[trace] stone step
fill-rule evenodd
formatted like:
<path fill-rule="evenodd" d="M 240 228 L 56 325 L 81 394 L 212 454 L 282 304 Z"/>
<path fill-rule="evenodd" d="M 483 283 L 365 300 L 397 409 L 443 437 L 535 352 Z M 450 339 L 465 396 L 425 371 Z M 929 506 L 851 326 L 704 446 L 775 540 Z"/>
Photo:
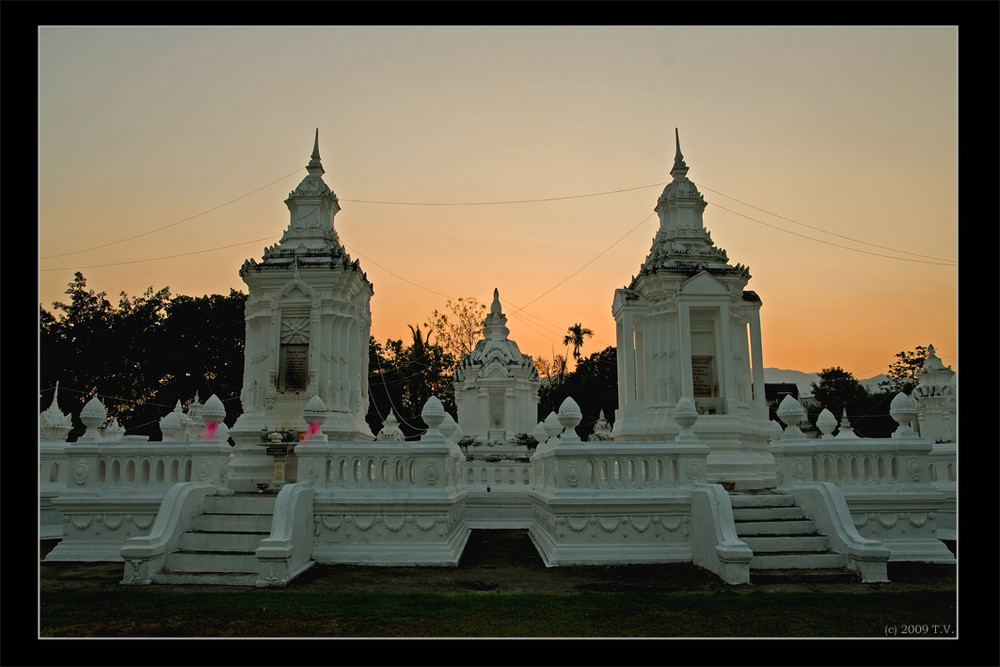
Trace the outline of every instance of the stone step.
<path fill-rule="evenodd" d="M 792 552 L 788 553 L 755 555 L 750 560 L 750 570 L 795 569 L 799 570 L 814 569 L 834 569 L 846 567 L 847 559 L 845 554 L 831 553 Z"/>
<path fill-rule="evenodd" d="M 790 569 L 756 570 L 751 573 L 751 582 L 756 585 L 762 585 L 782 583 L 859 583 L 861 580 L 859 572 L 844 568 Z"/>
<path fill-rule="evenodd" d="M 760 555 L 787 552 L 828 552 L 830 548 L 829 538 L 821 535 L 811 536 L 769 536 L 741 537 L 742 541 L 747 544 L 754 553 Z"/>
<path fill-rule="evenodd" d="M 264 515 L 258 514 L 202 514 L 192 517 L 192 530 L 198 532 L 257 532 L 269 534 L 272 526 L 273 516 L 269 514 Z"/>
<path fill-rule="evenodd" d="M 231 552 L 254 553 L 263 538 L 267 537 L 267 533 L 259 532 L 240 533 L 226 532 L 185 532 L 180 535 L 180 551 L 189 552 Z"/>
<path fill-rule="evenodd" d="M 234 496 L 209 496 L 205 498 L 204 512 L 208 514 L 262 514 L 273 515 L 276 499 L 274 495 L 236 495 Z"/>
<path fill-rule="evenodd" d="M 788 520 L 736 522 L 735 526 L 737 534 L 740 538 L 747 537 L 769 535 L 773 536 L 782 535 L 817 535 L 814 521 L 807 519 L 802 520 Z"/>
<path fill-rule="evenodd" d="M 738 507 L 786 507 L 795 505 L 794 497 L 788 494 L 766 493 L 743 493 L 735 492 L 730 494 L 730 498 L 731 504 L 734 509 Z"/>
<path fill-rule="evenodd" d="M 733 508 L 734 521 L 765 521 L 788 520 L 797 520 L 806 519 L 805 511 L 799 507 L 794 505 L 785 507 L 763 507 L 755 506 L 751 507 Z"/>
<path fill-rule="evenodd" d="M 209 573 L 256 573 L 259 568 L 259 561 L 254 553 L 210 552 L 187 552 L 179 551 L 166 555 L 163 571 L 172 572 Z"/>
<path fill-rule="evenodd" d="M 188 572 L 162 571 L 151 576 L 153 583 L 158 584 L 185 585 L 209 585 L 232 586 L 254 586 L 259 578 L 258 574 L 254 572 L 239 573 L 225 572 Z"/>

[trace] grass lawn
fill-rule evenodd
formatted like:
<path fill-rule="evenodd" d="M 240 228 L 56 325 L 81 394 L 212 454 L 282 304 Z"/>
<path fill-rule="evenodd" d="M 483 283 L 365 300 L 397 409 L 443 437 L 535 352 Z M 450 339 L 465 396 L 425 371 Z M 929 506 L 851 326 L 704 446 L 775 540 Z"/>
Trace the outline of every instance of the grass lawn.
<path fill-rule="evenodd" d="M 361 593 L 323 593 L 260 589 L 192 593 L 150 588 L 105 587 L 40 594 L 41 637 L 510 637 L 809 637 L 856 638 L 899 636 L 909 631 L 922 638 L 945 638 L 956 634 L 956 601 L 954 592 L 929 591 L 859 594 L 851 593 L 771 592 L 700 594 L 640 592 L 610 593 L 588 592 L 572 595 L 525 594 L 503 595 L 484 593 L 460 595 Z"/>

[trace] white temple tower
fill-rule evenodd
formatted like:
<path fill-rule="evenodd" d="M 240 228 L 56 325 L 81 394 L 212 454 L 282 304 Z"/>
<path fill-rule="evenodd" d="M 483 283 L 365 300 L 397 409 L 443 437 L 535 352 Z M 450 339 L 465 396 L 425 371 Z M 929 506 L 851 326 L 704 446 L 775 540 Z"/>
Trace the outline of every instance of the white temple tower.
<path fill-rule="evenodd" d="M 340 241 L 333 220 L 340 208 L 337 196 L 321 178 L 325 171 L 320 160 L 317 132 L 306 176 L 285 200 L 291 219 L 280 241 L 264 250 L 262 261 L 246 260 L 238 273 L 250 289 L 246 307 L 246 339 L 242 403 L 244 412 L 230 431 L 239 455 L 231 468 L 230 483 L 236 488 L 235 480 L 271 473 L 270 462 L 261 448 L 261 429 L 304 432 L 307 428 L 302 412 L 312 396 L 319 396 L 331 412 L 322 429 L 330 440 L 372 440 L 373 436 L 365 418 L 368 408 L 368 352 L 371 323 L 370 301 L 374 289 L 356 260 L 352 261 Z"/>
<path fill-rule="evenodd" d="M 919 382 L 912 395 L 915 402 L 919 432 L 921 437 L 936 443 L 952 443 L 957 441 L 957 410 L 955 384 L 956 373 L 949 366 L 945 366 L 935 352 L 933 345 L 929 345 L 926 359 L 917 375 Z"/>
<path fill-rule="evenodd" d="M 495 290 L 490 311 L 486 317 L 483 330 L 484 338 L 478 341 L 473 351 L 460 359 L 454 374 L 454 391 L 459 425 L 464 436 L 473 438 L 482 443 L 505 443 L 521 434 L 530 435 L 537 424 L 539 376 L 530 356 L 522 354 L 515 342 L 509 339 L 506 316 L 502 312 L 498 290 Z"/>
<path fill-rule="evenodd" d="M 673 440 L 680 430 L 672 417 L 674 407 L 682 396 L 692 399 L 700 416 L 693 430 L 711 449 L 708 474 L 715 481 L 730 481 L 747 487 L 774 480 L 773 457 L 767 452 L 768 412 L 765 400 L 759 312 L 761 301 L 754 292 L 745 290 L 750 277 L 747 266 L 730 264 L 725 250 L 715 246 L 701 219 L 707 204 L 688 174 L 675 130 L 676 152 L 670 183 L 664 189 L 654 209 L 659 214 L 659 226 L 648 255 L 628 287 L 616 290 L 612 310 L 616 321 L 619 403 L 614 426 L 615 440 Z"/>

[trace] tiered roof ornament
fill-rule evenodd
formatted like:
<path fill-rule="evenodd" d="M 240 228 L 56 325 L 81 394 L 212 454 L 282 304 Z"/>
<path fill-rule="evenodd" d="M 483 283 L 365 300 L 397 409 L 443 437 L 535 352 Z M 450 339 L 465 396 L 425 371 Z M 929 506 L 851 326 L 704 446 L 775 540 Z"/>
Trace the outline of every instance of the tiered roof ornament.
<path fill-rule="evenodd" d="M 707 204 L 694 182 L 687 178 L 688 168 L 680 148 L 678 131 L 675 127 L 676 150 L 673 167 L 670 172 L 673 179 L 663 190 L 654 209 L 659 214 L 660 226 L 653 240 L 651 249 L 640 270 L 640 275 L 653 274 L 664 271 L 692 275 L 702 271 L 715 275 L 741 276 L 750 279 L 749 268 L 739 264 L 731 266 L 725 250 L 715 246 L 710 234 L 703 225 L 702 216 Z M 630 289 L 636 281 L 634 277 Z"/>
<path fill-rule="evenodd" d="M 936 354 L 933 345 L 929 345 L 927 355 L 922 367 L 917 374 L 919 382 L 914 392 L 917 399 L 928 398 L 934 396 L 952 396 L 955 392 L 954 383 L 955 373 L 950 366 L 945 366 L 942 361 Z"/>
<path fill-rule="evenodd" d="M 45 411 L 40 414 L 39 424 L 40 428 L 40 441 L 61 442 L 65 441 L 72 428 L 71 416 L 62 412 L 58 405 L 58 394 L 59 384 L 57 380 L 51 404 Z"/>
<path fill-rule="evenodd" d="M 538 374 L 529 355 L 522 354 L 516 342 L 508 338 L 510 331 L 506 325 L 507 319 L 502 310 L 497 289 L 495 289 L 491 308 L 485 319 L 483 330 L 484 338 L 478 341 L 473 351 L 462 357 L 455 371 L 455 381 L 462 382 L 482 373 L 491 362 L 497 362 L 505 368 L 526 370 L 529 378 L 538 380 Z"/>
<path fill-rule="evenodd" d="M 290 213 L 290 222 L 279 242 L 265 249 L 262 262 L 247 260 L 241 269 L 241 275 L 248 270 L 297 267 L 320 267 L 325 266 L 347 268 L 351 266 L 352 262 L 341 242 L 334 226 L 334 216 L 340 211 L 339 200 L 323 179 L 324 170 L 319 153 L 317 128 L 312 153 L 306 166 L 307 174 L 285 201 Z M 356 259 L 352 264 L 358 268 Z"/>
<path fill-rule="evenodd" d="M 516 342 L 510 340 L 506 317 L 502 311 L 498 289 L 495 289 L 492 305 L 484 321 L 483 338 L 478 341 L 471 353 L 462 356 L 454 372 L 454 388 L 459 427 L 464 435 L 480 443 L 507 443 L 511 452 L 526 450 L 523 445 L 514 446 L 509 444 L 516 436 L 529 433 L 535 426 L 537 415 L 539 376 L 531 357 L 521 352 Z"/>

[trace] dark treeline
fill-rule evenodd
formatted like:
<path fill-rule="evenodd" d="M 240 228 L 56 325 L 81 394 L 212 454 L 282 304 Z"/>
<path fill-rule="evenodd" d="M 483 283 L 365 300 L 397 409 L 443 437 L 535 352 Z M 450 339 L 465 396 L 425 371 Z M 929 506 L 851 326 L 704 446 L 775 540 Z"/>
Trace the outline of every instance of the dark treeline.
<path fill-rule="evenodd" d="M 49 407 L 58 381 L 59 410 L 73 416 L 74 428 L 68 439 L 75 440 L 84 428 L 78 417 L 85 402 L 98 395 L 109 413 L 130 434 L 160 438 L 158 421 L 180 403 L 185 408 L 197 395 L 202 402 L 215 393 L 227 408 L 226 424 L 231 426 L 243 410 L 239 399 L 243 378 L 245 330 L 244 310 L 247 294 L 232 289 L 228 295 L 172 296 L 167 288 L 134 297 L 121 293 L 115 306 L 104 293 L 90 290 L 83 275 L 78 272 L 66 291 L 68 300 L 52 304 L 52 311 L 40 306 L 39 359 L 40 411 Z M 419 415 L 428 397 L 435 394 L 457 420 L 452 384 L 456 355 L 435 344 L 419 325 L 410 327 L 412 340 L 369 341 L 369 409 L 365 418 L 376 435 L 392 410 L 407 438 L 417 438 L 426 427 Z M 807 415 L 812 425 L 823 408 L 828 408 L 839 420 L 845 407 L 857 435 L 865 437 L 888 437 L 897 426 L 889 415 L 889 404 L 897 391 L 912 391 L 927 350 L 919 347 L 914 352 L 900 352 L 881 391 L 869 392 L 857 379 L 837 366 L 822 371 Z M 584 416 L 577 430 L 582 439 L 589 437 L 601 410 L 610 423 L 618 406 L 616 352 L 613 346 L 579 359 L 573 372 L 563 370 L 543 380 L 539 392 L 538 421 L 557 410 L 568 395 L 578 403 Z"/>
<path fill-rule="evenodd" d="M 602 411 L 608 422 L 613 423 L 615 411 L 618 407 L 616 347 L 610 346 L 603 350 L 592 354 L 588 357 L 579 357 L 574 371 L 560 373 L 543 381 L 539 391 L 539 421 L 543 421 L 551 412 L 558 412 L 563 401 L 571 396 L 581 409 L 582 419 L 576 429 L 581 439 L 587 439 L 593 431 L 594 425 Z"/>
<path fill-rule="evenodd" d="M 232 289 L 228 295 L 171 296 L 168 287 L 155 292 L 150 288 L 138 298 L 121 293 L 117 305 L 108 300 L 106 293 L 87 289 L 86 279 L 78 271 L 66 292 L 68 301 L 54 303 L 52 311 L 40 306 L 39 356 L 40 410 L 50 406 L 57 381 L 59 410 L 73 416 L 74 428 L 68 439 L 74 440 L 84 431 L 78 415 L 86 402 L 97 395 L 104 404 L 110 418 L 116 418 L 127 433 L 160 438 L 158 419 L 174 409 L 179 401 L 184 407 L 197 396 L 203 402 L 214 393 L 222 399 L 227 409 L 226 424 L 231 426 L 242 410 L 238 399 L 242 384 L 245 333 L 244 306 L 247 295 Z"/>
<path fill-rule="evenodd" d="M 159 420 L 179 404 L 184 408 L 197 396 L 203 402 L 214 393 L 223 401 L 227 411 L 226 424 L 231 427 L 243 410 L 239 399 L 243 378 L 245 333 L 244 306 L 248 295 L 232 289 L 228 295 L 172 296 L 167 288 L 133 297 L 121 292 L 116 305 L 104 293 L 88 289 L 85 277 L 78 272 L 66 291 L 67 299 L 48 308 L 40 305 L 39 357 L 40 411 L 49 408 L 59 382 L 58 409 L 73 417 L 74 427 L 68 438 L 74 441 L 84 430 L 78 416 L 84 404 L 97 395 L 104 404 L 110 419 L 116 419 L 128 434 L 160 439 Z M 365 419 L 376 435 L 392 410 L 407 438 L 417 438 L 427 428 L 419 415 L 428 397 L 435 395 L 457 421 L 452 385 L 456 356 L 431 340 L 430 335 L 418 325 L 410 326 L 411 340 L 369 341 L 369 408 Z M 601 408 L 610 421 L 617 403 L 614 347 L 579 360 L 576 370 L 545 381 L 540 391 L 539 421 L 558 408 L 565 396 L 572 395 L 584 413 L 579 432 L 588 436 Z"/>

